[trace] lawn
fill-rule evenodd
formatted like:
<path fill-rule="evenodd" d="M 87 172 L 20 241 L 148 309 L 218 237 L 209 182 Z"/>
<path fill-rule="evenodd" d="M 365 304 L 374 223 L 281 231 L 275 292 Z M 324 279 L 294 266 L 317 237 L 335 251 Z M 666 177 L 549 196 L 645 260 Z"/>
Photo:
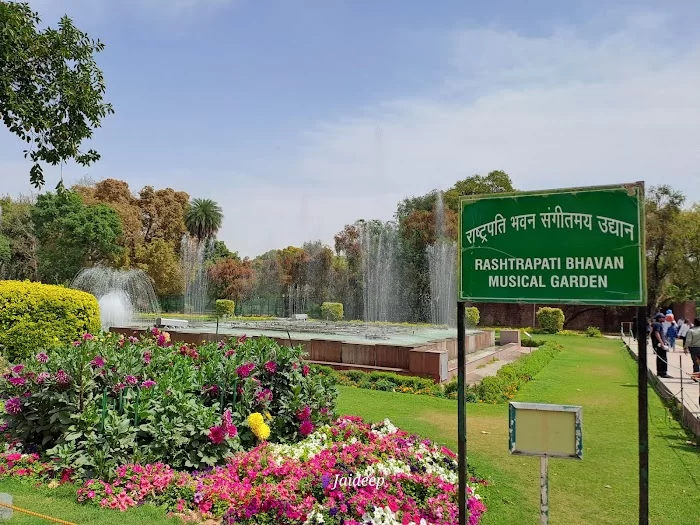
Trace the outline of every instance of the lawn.
<path fill-rule="evenodd" d="M 517 400 L 583 405 L 584 460 L 550 460 L 550 523 L 572 525 L 637 524 L 637 457 L 636 365 L 618 341 L 577 337 L 554 337 L 566 347 L 539 375 L 519 392 Z M 483 525 L 538 524 L 539 459 L 511 456 L 507 450 L 507 405 L 467 404 L 469 462 L 475 465 L 479 474 L 494 483 L 485 492 L 488 507 Z M 686 445 L 686 437 L 679 425 L 669 417 L 657 396 L 650 389 L 650 523 L 657 525 L 700 525 L 700 454 L 697 448 Z M 340 387 L 339 412 L 375 420 L 388 417 L 399 427 L 456 448 L 456 401 L 420 396 Z M 118 520 L 126 525 L 169 523 L 159 510 L 142 507 L 122 514 L 76 505 L 71 487 L 38 490 L 13 482 L 3 482 L 0 491 L 13 493 L 16 505 L 80 524 L 109 524 Z M 48 522 L 16 513 L 10 524 L 39 524 Z"/>
<path fill-rule="evenodd" d="M 577 404 L 583 406 L 584 460 L 550 460 L 550 521 L 555 524 L 577 525 L 634 524 L 638 523 L 638 469 L 636 365 L 618 341 L 577 337 L 554 337 L 566 347 L 539 375 L 518 393 L 517 401 Z M 482 525 L 539 524 L 539 458 L 511 456 L 508 452 L 507 405 L 467 404 L 469 463 L 475 465 L 479 474 L 494 482 L 486 494 L 488 509 Z M 700 525 L 700 454 L 697 448 L 686 445 L 687 437 L 675 420 L 670 419 L 658 397 L 650 389 L 650 523 L 657 525 Z M 339 402 L 340 412 L 378 420 L 389 414 L 396 426 L 441 442 L 456 450 L 456 401 L 403 394 L 385 393 L 342 387 Z"/>

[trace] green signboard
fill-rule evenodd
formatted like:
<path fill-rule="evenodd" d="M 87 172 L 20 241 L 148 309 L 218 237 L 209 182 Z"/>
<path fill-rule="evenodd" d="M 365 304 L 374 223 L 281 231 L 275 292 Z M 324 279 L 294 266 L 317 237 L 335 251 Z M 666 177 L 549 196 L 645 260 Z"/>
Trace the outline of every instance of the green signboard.
<path fill-rule="evenodd" d="M 646 305 L 644 214 L 644 187 L 642 182 L 624 185 L 463 197 L 460 202 L 459 265 L 459 301 L 545 304 Z"/>

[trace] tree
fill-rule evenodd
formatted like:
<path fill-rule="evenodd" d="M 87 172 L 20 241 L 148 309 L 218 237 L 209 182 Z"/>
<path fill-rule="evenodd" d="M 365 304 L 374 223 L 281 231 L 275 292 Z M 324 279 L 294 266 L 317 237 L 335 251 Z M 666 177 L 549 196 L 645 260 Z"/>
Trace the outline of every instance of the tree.
<path fill-rule="evenodd" d="M 220 206 L 214 201 L 210 199 L 194 199 L 188 206 L 185 213 L 185 224 L 191 236 L 196 238 L 201 241 L 212 239 L 221 227 L 223 219 L 223 212 Z"/>
<path fill-rule="evenodd" d="M 181 265 L 172 243 L 163 239 L 154 239 L 150 243 L 139 246 L 136 252 L 136 266 L 146 272 L 153 280 L 156 293 L 160 296 L 165 296 L 178 295 L 182 293 L 184 284 Z"/>
<path fill-rule="evenodd" d="M 231 252 L 223 241 L 216 240 L 209 246 L 207 254 L 205 259 L 208 264 L 213 264 L 223 259 L 232 258 L 240 261 L 240 257 L 237 252 Z"/>
<path fill-rule="evenodd" d="M 80 146 L 84 141 L 91 138 L 95 128 L 100 126 L 104 117 L 113 112 L 112 105 L 104 102 L 105 84 L 101 70 L 97 67 L 94 56 L 105 48 L 101 42 L 92 40 L 75 26 L 66 15 L 60 20 L 57 30 L 49 28 L 42 31 L 38 29 L 39 17 L 26 3 L 0 2 L 0 115 L 10 131 L 29 145 L 24 155 L 34 163 L 30 171 L 30 182 L 38 189 L 45 183 L 41 162 L 57 165 L 71 159 L 85 167 L 101 158 L 95 150 L 81 151 Z M 63 189 L 61 181 L 56 188 Z"/>
<path fill-rule="evenodd" d="M 2 209 L 2 216 L 0 220 L 0 236 L 6 238 L 10 248 L 10 255 L 0 269 L 0 279 L 23 280 L 36 280 L 38 264 L 37 255 L 37 244 L 31 214 L 33 203 L 31 199 L 24 197 L 14 200 L 7 197 L 0 200 L 0 209 Z"/>
<path fill-rule="evenodd" d="M 230 299 L 238 302 L 241 298 L 249 295 L 253 288 L 255 276 L 252 265 L 250 260 L 246 258 L 242 261 L 231 258 L 227 258 L 219 261 L 211 266 L 208 271 L 208 275 L 210 280 L 211 290 L 216 297 L 220 299 Z"/>
<path fill-rule="evenodd" d="M 160 238 L 172 242 L 178 248 L 183 236 L 187 231 L 184 218 L 189 199 L 189 194 L 168 188 L 163 190 L 156 190 L 150 186 L 146 186 L 139 193 L 138 205 L 141 211 L 143 238 L 144 242 L 148 243 L 155 238 Z"/>
<path fill-rule="evenodd" d="M 694 300 L 700 297 L 700 204 L 695 204 L 690 210 L 681 210 L 675 218 L 674 222 L 665 231 L 669 247 L 666 259 L 669 270 L 668 286 L 664 289 L 671 301 L 677 301 Z"/>
<path fill-rule="evenodd" d="M 653 309 L 670 299 L 669 288 L 674 259 L 673 230 L 676 226 L 685 198 L 681 192 L 674 190 L 669 185 L 662 185 L 648 188 L 645 198 L 645 216 L 647 259 L 647 276 L 648 298 L 649 307 Z"/>
<path fill-rule="evenodd" d="M 57 283 L 67 283 L 83 268 L 108 263 L 121 252 L 117 240 L 122 231 L 119 216 L 113 209 L 103 204 L 91 206 L 85 205 L 77 194 L 68 190 L 59 194 L 47 193 L 39 196 L 36 205 L 31 211 L 38 242 L 39 270 L 40 277 L 46 282 Z"/>

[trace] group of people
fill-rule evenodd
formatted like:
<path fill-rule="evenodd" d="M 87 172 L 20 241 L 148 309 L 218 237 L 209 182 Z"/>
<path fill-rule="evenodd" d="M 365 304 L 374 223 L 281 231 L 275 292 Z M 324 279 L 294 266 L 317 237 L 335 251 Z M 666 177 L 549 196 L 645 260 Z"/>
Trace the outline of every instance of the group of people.
<path fill-rule="evenodd" d="M 668 352 L 676 351 L 676 342 L 680 339 L 684 354 L 690 354 L 693 370 L 690 376 L 693 381 L 700 382 L 700 318 L 696 318 L 692 323 L 689 319 L 675 320 L 672 310 L 667 310 L 665 314 L 660 310 L 647 323 L 647 335 L 651 340 L 652 346 L 656 355 L 656 368 L 658 377 L 665 378 L 673 378 L 668 373 Z"/>

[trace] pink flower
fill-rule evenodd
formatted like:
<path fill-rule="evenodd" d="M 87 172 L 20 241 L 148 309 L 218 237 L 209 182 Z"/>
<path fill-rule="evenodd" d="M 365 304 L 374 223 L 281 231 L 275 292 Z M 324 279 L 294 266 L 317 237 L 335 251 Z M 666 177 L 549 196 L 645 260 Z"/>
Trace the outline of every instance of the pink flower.
<path fill-rule="evenodd" d="M 246 342 L 247 338 L 248 337 L 244 334 L 237 339 L 237 343 L 242 344 Z"/>
<path fill-rule="evenodd" d="M 255 364 L 253 363 L 249 363 L 242 365 L 237 368 L 237 372 L 238 376 L 242 378 L 246 378 L 249 377 L 252 372 L 255 368 Z"/>
<path fill-rule="evenodd" d="M 21 386 L 25 384 L 26 382 L 25 378 L 19 377 L 11 377 L 11 378 L 7 380 L 14 386 Z"/>
<path fill-rule="evenodd" d="M 97 355 L 90 363 L 92 367 L 100 368 L 104 366 L 105 365 L 105 361 L 101 356 Z"/>
<path fill-rule="evenodd" d="M 80 346 L 82 342 L 83 341 L 77 340 L 72 343 L 72 345 L 75 347 Z"/>
<path fill-rule="evenodd" d="M 143 359 L 145 363 L 145 364 L 149 364 L 151 362 L 152 356 L 151 352 L 147 351 L 143 353 Z"/>
<path fill-rule="evenodd" d="M 274 361 L 270 361 L 265 364 L 265 369 L 268 373 L 273 374 L 277 371 L 277 365 Z"/>
<path fill-rule="evenodd" d="M 49 358 L 47 354 L 43 352 L 40 353 L 36 355 L 36 360 L 41 363 L 45 363 L 48 362 Z"/>
<path fill-rule="evenodd" d="M 212 443 L 219 445 L 224 440 L 226 436 L 226 432 L 223 427 L 219 426 L 215 426 L 210 428 L 209 433 L 209 437 Z"/>
<path fill-rule="evenodd" d="M 134 337 L 135 336 L 130 336 L 128 339 L 128 340 L 131 344 L 135 344 L 138 343 L 138 338 Z"/>
<path fill-rule="evenodd" d="M 137 384 L 138 382 L 137 378 L 135 376 L 131 375 L 127 375 L 125 378 L 125 380 L 126 384 L 132 386 Z"/>
<path fill-rule="evenodd" d="M 51 375 L 47 372 L 42 372 L 40 373 L 39 373 L 36 379 L 37 384 L 42 384 L 46 381 L 50 379 Z"/>
<path fill-rule="evenodd" d="M 17 364 L 19 365 L 16 365 L 11 368 L 12 373 L 17 374 L 19 374 L 24 370 L 25 366 L 21 364 Z"/>
<path fill-rule="evenodd" d="M 223 422 L 222 426 L 228 437 L 235 437 L 237 434 L 237 428 L 232 422 L 232 418 L 230 409 L 226 409 L 224 413 L 223 418 Z"/>
<path fill-rule="evenodd" d="M 301 424 L 299 428 L 299 431 L 302 436 L 307 436 L 311 434 L 314 430 L 314 425 L 308 420 L 304 420 Z"/>
<path fill-rule="evenodd" d="M 17 397 L 12 397 L 6 401 L 5 406 L 5 412 L 9 414 L 18 414 L 22 412 L 21 400 Z"/>
<path fill-rule="evenodd" d="M 262 390 L 256 394 L 256 398 L 258 402 L 262 403 L 267 402 L 271 402 L 273 398 L 273 394 L 271 390 L 267 389 Z"/>
<path fill-rule="evenodd" d="M 225 353 L 225 357 L 230 357 L 234 355 L 235 354 L 235 350 L 231 349 Z"/>
<path fill-rule="evenodd" d="M 93 335 L 89 333 L 85 333 L 84 335 L 83 333 L 83 340 L 87 341 L 89 340 L 93 340 L 94 338 L 94 336 Z"/>
<path fill-rule="evenodd" d="M 310 407 L 308 406 L 304 406 L 306 407 L 302 410 L 298 411 L 296 415 L 298 420 L 303 421 L 310 419 L 311 411 Z"/>
<path fill-rule="evenodd" d="M 305 365 L 302 368 L 302 375 L 305 377 L 309 374 L 310 370 L 309 366 Z"/>
<path fill-rule="evenodd" d="M 151 380 L 146 380 L 141 383 L 141 388 L 148 389 L 152 388 L 152 387 L 156 386 L 157 383 L 155 381 Z"/>
<path fill-rule="evenodd" d="M 56 383 L 60 385 L 66 385 L 70 383 L 71 381 L 71 377 L 63 370 L 59 370 L 56 374 Z"/>

